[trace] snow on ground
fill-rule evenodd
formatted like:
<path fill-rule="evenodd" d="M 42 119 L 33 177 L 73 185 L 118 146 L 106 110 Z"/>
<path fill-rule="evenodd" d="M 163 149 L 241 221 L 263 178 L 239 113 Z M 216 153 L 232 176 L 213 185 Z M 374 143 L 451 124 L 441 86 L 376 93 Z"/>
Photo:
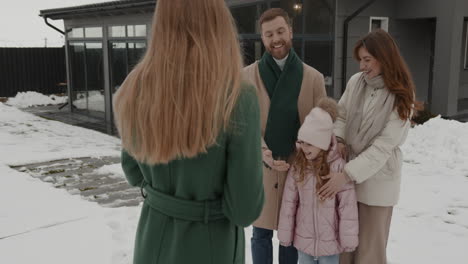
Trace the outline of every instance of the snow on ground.
<path fill-rule="evenodd" d="M 102 208 L 96 203 L 87 202 L 78 196 L 72 196 L 64 190 L 52 188 L 52 184 L 43 182 L 27 174 L 11 169 L 9 165 L 21 165 L 77 157 L 119 156 L 120 150 L 119 139 L 94 131 L 40 118 L 0 103 L 0 256 L 0 263 L 20 264 L 25 263 L 74 263 L 78 264 L 89 263 L 131 263 L 131 251 L 134 231 L 138 220 L 139 207 L 110 209 Z"/>
<path fill-rule="evenodd" d="M 40 118 L 0 103 L 0 263 L 24 264 L 28 263 L 131 264 L 133 243 L 140 207 L 114 208 L 105 208 L 59 189 L 53 188 L 51 184 L 36 179 L 27 174 L 12 169 L 7 165 L 17 165 L 75 157 L 119 155 L 119 139 L 96 132 Z M 388 250 L 389 264 L 433 263 L 466 263 L 468 256 L 466 249 L 468 242 L 468 165 L 465 161 L 468 154 L 468 124 L 436 118 L 423 125 L 411 129 L 406 143 L 403 148 L 404 159 L 401 201 L 394 211 Z M 103 174 L 110 173 L 122 178 L 123 173 L 118 165 L 103 166 L 98 171 Z M 250 244 L 251 228 L 246 228 L 246 263 L 251 263 Z M 278 243 L 275 238 L 275 255 Z"/>
<path fill-rule="evenodd" d="M 68 97 L 64 96 L 49 95 L 49 96 L 37 92 L 29 91 L 27 92 L 18 92 L 16 96 L 8 99 L 6 104 L 20 108 L 24 108 L 33 106 L 44 105 L 49 105 L 62 104 L 66 102 Z"/>
<path fill-rule="evenodd" d="M 56 121 L 47 120 L 8 106 L 0 103 L 0 163 L 11 165 L 18 165 L 56 160 L 70 158 L 81 157 L 118 156 L 120 153 L 119 139 L 91 130 L 64 124 L 60 122 Z"/>
<path fill-rule="evenodd" d="M 125 176 L 120 163 L 119 164 L 105 165 L 93 171 L 93 174 L 99 174 L 101 175 L 110 174 L 111 179 L 112 178 L 124 178 Z"/>
<path fill-rule="evenodd" d="M 85 109 L 102 112 L 105 112 L 105 108 L 104 95 L 99 91 L 90 91 L 89 90 L 87 98 L 85 93 L 79 94 L 77 95 L 79 99 L 73 101 L 73 105 L 79 109 Z"/>

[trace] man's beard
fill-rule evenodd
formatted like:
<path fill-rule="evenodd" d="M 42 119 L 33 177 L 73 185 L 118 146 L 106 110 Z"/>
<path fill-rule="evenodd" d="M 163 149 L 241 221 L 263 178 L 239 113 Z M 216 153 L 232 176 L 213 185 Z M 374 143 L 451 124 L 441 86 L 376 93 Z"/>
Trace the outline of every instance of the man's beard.
<path fill-rule="evenodd" d="M 289 53 L 292 46 L 292 41 L 290 40 L 286 40 L 288 41 L 279 41 L 281 42 L 275 44 L 279 44 L 284 46 L 279 50 L 274 49 L 274 44 L 272 44 L 267 47 L 267 51 L 276 59 L 282 59 Z"/>

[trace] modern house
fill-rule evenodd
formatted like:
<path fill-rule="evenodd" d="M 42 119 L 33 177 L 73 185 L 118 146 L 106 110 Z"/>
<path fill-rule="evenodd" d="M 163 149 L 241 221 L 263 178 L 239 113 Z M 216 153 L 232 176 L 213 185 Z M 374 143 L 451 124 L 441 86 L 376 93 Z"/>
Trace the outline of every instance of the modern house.
<path fill-rule="evenodd" d="M 389 31 L 395 38 L 412 71 L 417 87 L 418 99 L 426 102 L 432 112 L 454 118 L 468 116 L 468 52 L 467 42 L 468 0 L 448 0 L 444 1 L 428 0 L 226 0 L 237 23 L 246 65 L 259 59 L 264 51 L 257 22 L 261 13 L 271 7 L 280 7 L 288 11 L 293 19 L 294 47 L 296 51 L 304 61 L 324 74 L 328 94 L 338 99 L 344 90 L 344 85 L 351 75 L 358 71 L 358 66 L 352 57 L 352 49 L 356 40 L 374 28 L 379 27 Z M 46 10 L 41 10 L 40 14 L 48 25 L 65 35 L 67 64 L 68 88 L 70 111 L 101 117 L 106 124 L 109 132 L 112 132 L 112 96 L 127 74 L 145 51 L 156 1 L 152 0 L 124 0 L 103 3 Z M 49 23 L 50 19 L 64 21 L 65 33 Z"/>

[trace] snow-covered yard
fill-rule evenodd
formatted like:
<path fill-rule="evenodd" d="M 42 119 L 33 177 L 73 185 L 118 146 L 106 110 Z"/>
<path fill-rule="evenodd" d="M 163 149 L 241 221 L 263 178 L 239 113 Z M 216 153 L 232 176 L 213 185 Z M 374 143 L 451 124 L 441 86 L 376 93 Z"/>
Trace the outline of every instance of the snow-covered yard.
<path fill-rule="evenodd" d="M 9 167 L 10 166 L 77 157 L 119 156 L 120 146 L 118 139 L 101 133 L 40 118 L 0 103 L 0 263 L 24 264 L 28 263 L 69 264 L 105 264 L 131 264 L 133 241 L 139 214 L 139 207 L 105 208 L 62 190 Z M 432 263 L 468 263 L 468 161 L 468 124 L 436 118 L 423 125 L 412 128 L 403 149 L 404 157 L 402 191 L 399 205 L 395 208 L 389 244 L 389 262 L 393 264 Z M 250 264 L 250 244 L 251 228 L 246 228 L 246 262 Z M 115 173 L 117 177 L 122 177 L 122 172 L 113 167 L 102 169 Z"/>
<path fill-rule="evenodd" d="M 14 106 L 19 108 L 23 108 L 40 105 L 49 105 L 62 104 L 68 101 L 66 96 L 61 96 L 51 95 L 47 96 L 37 92 L 29 91 L 27 92 L 18 92 L 15 97 L 9 98 L 6 103 L 7 105 Z"/>

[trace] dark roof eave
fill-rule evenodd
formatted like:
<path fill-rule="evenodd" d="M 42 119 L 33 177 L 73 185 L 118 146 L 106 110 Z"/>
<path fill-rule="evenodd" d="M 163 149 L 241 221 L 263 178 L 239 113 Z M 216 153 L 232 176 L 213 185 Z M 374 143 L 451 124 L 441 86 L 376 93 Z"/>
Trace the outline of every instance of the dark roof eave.
<path fill-rule="evenodd" d="M 118 1 L 103 3 L 105 5 L 88 5 L 72 7 L 64 8 L 53 9 L 41 10 L 39 16 L 43 17 L 47 17 L 55 20 L 60 19 L 78 16 L 109 12 L 116 11 L 127 10 L 130 8 L 136 10 L 147 9 L 154 10 L 155 4 L 155 0 L 149 1 L 143 1 L 137 2 L 129 1 L 125 1 L 125 3 Z"/>
<path fill-rule="evenodd" d="M 79 6 L 51 9 L 41 10 L 39 16 L 43 17 L 47 17 L 54 20 L 74 17 L 87 16 L 99 13 L 103 13 L 121 10 L 130 8 L 134 8 L 135 10 L 142 9 L 147 9 L 153 11 L 156 4 L 156 0 L 135 0 L 131 1 L 115 1 L 96 4 L 92 4 Z M 232 7 L 239 6 L 247 4 L 251 4 L 259 2 L 263 2 L 265 0 L 225 0 L 228 6 Z"/>

